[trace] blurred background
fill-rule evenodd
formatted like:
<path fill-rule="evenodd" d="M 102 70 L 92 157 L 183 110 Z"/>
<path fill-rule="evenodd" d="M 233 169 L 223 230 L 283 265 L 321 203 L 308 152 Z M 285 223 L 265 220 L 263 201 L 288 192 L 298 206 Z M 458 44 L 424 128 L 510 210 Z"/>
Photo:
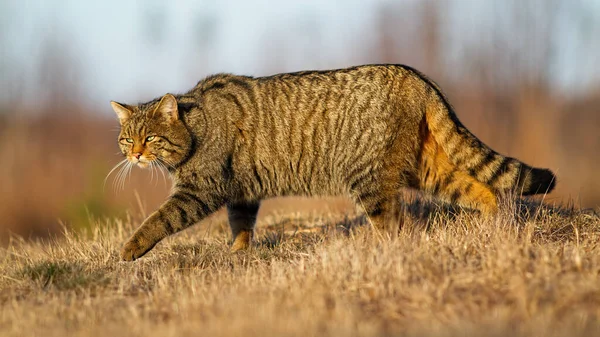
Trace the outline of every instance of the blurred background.
<path fill-rule="evenodd" d="M 28 238 L 44 237 L 60 229 L 60 221 L 74 228 L 90 226 L 90 219 L 125 215 L 126 210 L 154 209 L 166 198 L 171 184 L 136 168 L 122 190 L 112 189 L 112 175 L 103 188 L 104 177 L 120 159 L 116 140 L 118 124 L 108 101 L 132 103 L 146 101 L 169 92 L 185 92 L 210 73 L 225 72 L 258 76 L 299 70 L 337 68 L 368 63 L 403 63 L 421 70 L 441 85 L 465 125 L 492 148 L 533 165 L 552 168 L 558 175 L 558 189 L 545 198 L 551 202 L 576 204 L 581 207 L 600 206 L 600 18 L 600 0 L 544 0 L 366 1 L 362 0 L 330 1 L 194 1 L 44 1 L 4 0 L 0 1 L 0 231 L 0 240 L 5 242 L 12 232 Z M 300 203 L 307 209 L 323 205 L 309 200 L 272 200 L 265 209 L 294 210 Z M 330 207 L 344 208 L 349 204 L 339 200 Z"/>

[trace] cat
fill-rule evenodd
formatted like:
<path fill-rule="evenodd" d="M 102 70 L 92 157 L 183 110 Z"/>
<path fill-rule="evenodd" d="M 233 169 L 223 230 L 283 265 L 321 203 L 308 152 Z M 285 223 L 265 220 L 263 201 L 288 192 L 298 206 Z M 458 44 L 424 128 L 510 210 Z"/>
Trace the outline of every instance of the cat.
<path fill-rule="evenodd" d="M 226 205 L 233 238 L 232 251 L 244 249 L 250 245 L 260 201 L 265 198 L 294 195 L 313 196 L 350 196 L 362 207 L 374 225 L 381 226 L 403 187 L 419 189 L 458 206 L 477 210 L 484 214 L 494 214 L 497 210 L 497 196 L 512 190 L 524 195 L 551 192 L 557 179 L 550 170 L 531 167 L 513 158 L 500 155 L 484 144 L 463 126 L 437 84 L 415 69 L 402 65 L 364 65 L 345 69 L 289 73 L 257 78 L 227 74 L 213 75 L 201 81 L 189 92 L 179 95 L 168 94 L 146 103 L 131 105 L 110 102 L 121 125 L 119 140 L 120 149 L 130 163 L 146 167 L 155 162 L 167 168 L 174 182 L 172 194 L 162 206 L 145 220 L 121 250 L 121 258 L 130 261 L 141 257 L 167 236 L 187 228 Z"/>

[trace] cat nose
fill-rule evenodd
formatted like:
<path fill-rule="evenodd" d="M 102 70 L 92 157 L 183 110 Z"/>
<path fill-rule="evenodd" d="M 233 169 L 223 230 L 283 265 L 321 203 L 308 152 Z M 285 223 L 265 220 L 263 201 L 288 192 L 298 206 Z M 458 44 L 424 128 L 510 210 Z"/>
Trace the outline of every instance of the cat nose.
<path fill-rule="evenodd" d="M 141 157 L 142 153 L 137 152 L 132 154 L 136 159 L 139 159 Z"/>

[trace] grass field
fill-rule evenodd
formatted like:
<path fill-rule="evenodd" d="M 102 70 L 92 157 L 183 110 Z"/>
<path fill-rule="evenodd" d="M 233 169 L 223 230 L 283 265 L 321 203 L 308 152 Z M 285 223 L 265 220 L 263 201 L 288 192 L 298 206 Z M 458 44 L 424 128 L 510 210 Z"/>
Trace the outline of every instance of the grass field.
<path fill-rule="evenodd" d="M 501 215 L 487 219 L 465 212 L 449 212 L 427 203 L 413 200 L 384 232 L 376 230 L 356 211 L 335 209 L 318 213 L 306 210 L 301 212 L 263 211 L 257 226 L 257 242 L 250 251 L 232 254 L 228 250 L 229 232 L 223 212 L 186 231 L 165 240 L 147 255 L 133 263 L 119 262 L 119 247 L 140 221 L 142 214 L 124 219 L 94 220 L 93 230 L 84 233 L 65 230 L 65 234 L 45 242 L 26 242 L 16 238 L 0 252 L 0 336 L 377 336 L 394 335 L 417 336 L 596 336 L 600 335 L 600 223 L 597 213 L 542 207 L 531 201 L 504 202 Z"/>

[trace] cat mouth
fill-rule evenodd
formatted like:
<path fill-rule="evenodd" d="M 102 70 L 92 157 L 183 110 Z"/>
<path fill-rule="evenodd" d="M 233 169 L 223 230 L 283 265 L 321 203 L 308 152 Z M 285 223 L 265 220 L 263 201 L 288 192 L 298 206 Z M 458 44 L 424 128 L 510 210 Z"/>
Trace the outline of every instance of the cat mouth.
<path fill-rule="evenodd" d="M 150 166 L 151 160 L 146 159 L 148 158 L 140 157 L 141 158 L 130 157 L 129 159 L 132 164 L 136 165 L 141 168 L 146 168 Z"/>

